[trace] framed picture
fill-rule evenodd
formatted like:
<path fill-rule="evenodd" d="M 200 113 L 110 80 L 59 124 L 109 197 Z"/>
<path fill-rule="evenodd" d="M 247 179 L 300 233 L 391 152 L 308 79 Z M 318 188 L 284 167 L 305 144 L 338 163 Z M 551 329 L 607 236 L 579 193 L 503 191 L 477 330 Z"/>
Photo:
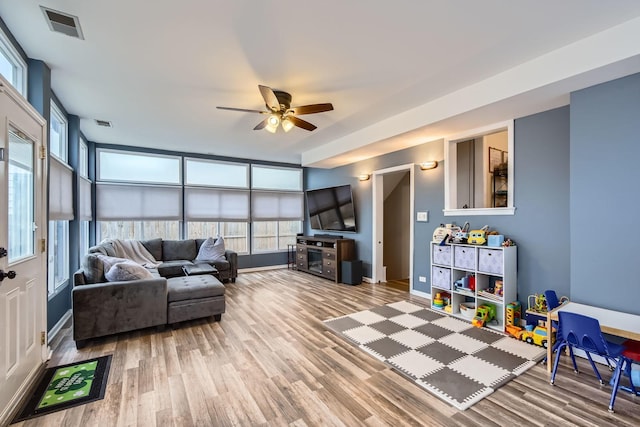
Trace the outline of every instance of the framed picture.
<path fill-rule="evenodd" d="M 489 173 L 493 173 L 496 166 L 497 166 L 503 162 L 503 151 L 499 149 L 491 147 L 489 147 Z"/>

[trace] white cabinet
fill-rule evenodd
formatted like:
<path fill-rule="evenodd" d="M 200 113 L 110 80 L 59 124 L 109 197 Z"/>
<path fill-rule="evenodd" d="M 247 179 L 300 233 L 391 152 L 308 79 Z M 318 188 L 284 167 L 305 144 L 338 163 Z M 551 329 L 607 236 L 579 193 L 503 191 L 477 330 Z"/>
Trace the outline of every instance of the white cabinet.
<path fill-rule="evenodd" d="M 464 302 L 475 302 L 477 307 L 483 304 L 492 304 L 496 309 L 496 319 L 485 325 L 490 328 L 501 331 L 505 331 L 506 306 L 517 299 L 517 247 L 513 246 L 497 248 L 482 246 L 455 244 L 441 246 L 436 242 L 431 242 L 431 291 L 432 303 L 437 293 L 449 296 L 451 307 L 450 315 L 469 321 L 460 312 L 460 304 Z M 474 290 L 456 285 L 463 277 L 468 277 Z M 496 284 L 502 287 L 501 295 L 495 292 Z"/>

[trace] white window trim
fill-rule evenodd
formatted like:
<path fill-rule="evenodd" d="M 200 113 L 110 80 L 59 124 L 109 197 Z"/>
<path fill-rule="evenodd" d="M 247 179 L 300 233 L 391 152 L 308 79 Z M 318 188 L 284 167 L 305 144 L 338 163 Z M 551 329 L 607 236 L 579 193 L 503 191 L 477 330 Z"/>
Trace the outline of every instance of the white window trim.
<path fill-rule="evenodd" d="M 50 153 L 66 164 L 68 164 L 68 121 L 66 117 L 63 113 L 61 108 L 51 99 L 51 108 L 50 115 L 55 116 L 57 120 L 63 124 L 64 132 L 63 139 L 64 145 L 63 152 L 59 155 L 52 153 Z M 49 151 L 51 152 L 51 147 L 49 147 Z"/>
<path fill-rule="evenodd" d="M 443 210 L 444 216 L 467 216 L 490 215 L 515 215 L 514 196 L 514 120 L 507 120 L 507 121 L 497 123 L 470 130 L 444 139 L 445 180 L 445 207 Z M 457 200 L 457 166 L 454 161 L 457 157 L 457 144 L 458 142 L 505 129 L 507 130 L 508 146 L 508 184 L 507 207 L 499 208 L 474 208 L 464 209 L 452 208 L 453 201 Z"/>
<path fill-rule="evenodd" d="M 22 94 L 25 99 L 27 98 L 27 72 L 28 68 L 27 64 L 10 41 L 8 36 L 0 28 L 0 49 L 8 58 L 18 70 L 18 80 L 14 86 L 14 82 L 9 82 Z"/>

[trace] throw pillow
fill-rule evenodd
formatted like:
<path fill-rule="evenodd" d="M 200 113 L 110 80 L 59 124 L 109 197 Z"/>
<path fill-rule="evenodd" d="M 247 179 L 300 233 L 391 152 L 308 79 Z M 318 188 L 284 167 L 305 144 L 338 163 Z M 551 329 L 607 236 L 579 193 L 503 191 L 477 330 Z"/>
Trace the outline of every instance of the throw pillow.
<path fill-rule="evenodd" d="M 217 237 L 217 239 L 210 237 L 203 242 L 197 255 L 196 260 L 201 261 L 217 261 L 226 260 L 225 256 L 225 252 L 224 241 L 222 237 Z"/>
<path fill-rule="evenodd" d="M 134 262 L 129 260 L 126 260 L 115 264 L 105 273 L 105 277 L 109 282 L 120 281 L 128 281 L 140 279 L 152 279 L 153 275 L 145 268 Z"/>
<path fill-rule="evenodd" d="M 105 273 L 109 271 L 112 267 L 115 264 L 120 262 L 127 261 L 127 259 L 98 254 L 97 256 L 102 262 L 104 267 L 104 271 Z"/>

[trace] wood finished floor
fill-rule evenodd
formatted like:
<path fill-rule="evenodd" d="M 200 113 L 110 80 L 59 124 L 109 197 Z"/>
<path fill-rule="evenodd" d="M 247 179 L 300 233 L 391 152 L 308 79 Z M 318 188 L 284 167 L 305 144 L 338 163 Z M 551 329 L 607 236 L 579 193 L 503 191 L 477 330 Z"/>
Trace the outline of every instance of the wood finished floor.
<path fill-rule="evenodd" d="M 355 286 L 338 284 L 290 269 L 241 274 L 236 283 L 227 284 L 227 311 L 221 322 L 205 319 L 183 323 L 178 328 L 159 331 L 155 328 L 90 341 L 86 348 L 76 351 L 69 329 L 63 330 L 53 342 L 52 366 L 109 354 L 113 357 L 105 399 L 20 423 L 15 426 L 297 426 L 403 426 L 559 426 L 566 425 L 595 426 L 640 426 L 640 400 L 620 392 L 614 414 L 608 414 L 609 387 L 599 387 L 587 364 L 581 363 L 582 372 L 577 376 L 564 361 L 554 387 L 549 384 L 546 369 L 540 364 L 465 411 L 459 411 L 415 385 L 382 363 L 339 338 L 323 326 L 322 320 L 405 299 L 425 305 L 428 301 L 389 287 L 366 284 Z"/>

